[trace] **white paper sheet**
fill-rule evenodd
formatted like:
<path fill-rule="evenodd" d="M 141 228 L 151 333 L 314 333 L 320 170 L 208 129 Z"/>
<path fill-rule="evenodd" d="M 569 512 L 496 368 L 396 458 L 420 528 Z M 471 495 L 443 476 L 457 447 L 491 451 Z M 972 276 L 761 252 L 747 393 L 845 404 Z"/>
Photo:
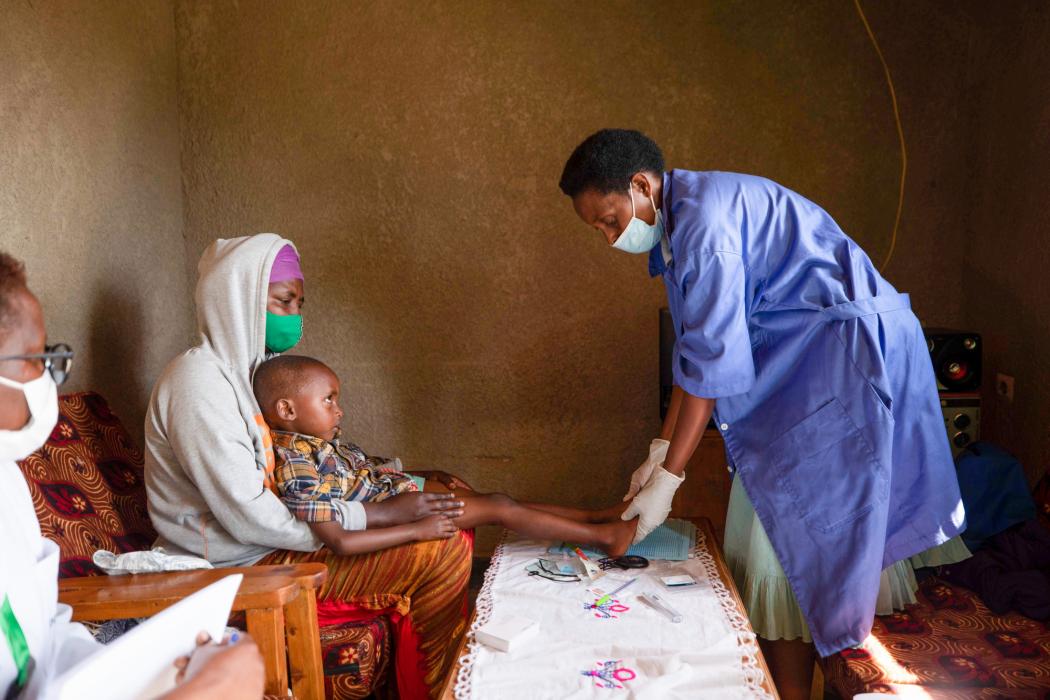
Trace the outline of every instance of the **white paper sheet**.
<path fill-rule="evenodd" d="M 86 698 L 105 698 L 109 700 L 150 700 L 173 687 L 175 672 L 173 665 L 175 659 L 193 651 L 198 633 L 205 631 L 215 640 L 221 640 L 234 599 L 243 578 L 242 574 L 233 574 L 209 585 L 150 618 L 67 671 L 48 688 L 47 700 L 82 700 Z"/>

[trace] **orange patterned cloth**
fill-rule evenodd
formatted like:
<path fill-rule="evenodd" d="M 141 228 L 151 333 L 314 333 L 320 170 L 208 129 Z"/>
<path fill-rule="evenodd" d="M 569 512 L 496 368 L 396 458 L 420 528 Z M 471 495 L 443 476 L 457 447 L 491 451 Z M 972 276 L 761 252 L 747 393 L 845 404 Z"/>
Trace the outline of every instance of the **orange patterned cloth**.
<path fill-rule="evenodd" d="M 411 669 L 404 666 L 413 663 L 411 650 L 397 648 L 401 697 L 408 700 L 422 693 L 406 692 L 404 674 L 416 671 L 432 698 L 438 698 L 447 675 L 454 665 L 455 655 L 466 628 L 465 597 L 471 568 L 472 542 L 466 533 L 460 532 L 454 538 L 407 544 L 377 552 L 341 557 L 324 548 L 315 552 L 277 551 L 265 557 L 258 564 L 279 564 L 323 561 L 328 567 L 329 575 L 318 596 L 321 607 L 327 601 L 347 603 L 365 610 L 391 612 L 405 617 L 418 637 L 422 668 Z"/>
<path fill-rule="evenodd" d="M 1050 625 L 1017 614 L 995 615 L 970 590 L 933 578 L 923 581 L 917 594 L 918 602 L 897 613 L 876 617 L 871 635 L 860 648 L 843 651 L 824 660 L 825 681 L 828 688 L 847 698 L 862 692 L 895 693 L 903 697 L 920 697 L 935 700 L 1050 700 Z"/>

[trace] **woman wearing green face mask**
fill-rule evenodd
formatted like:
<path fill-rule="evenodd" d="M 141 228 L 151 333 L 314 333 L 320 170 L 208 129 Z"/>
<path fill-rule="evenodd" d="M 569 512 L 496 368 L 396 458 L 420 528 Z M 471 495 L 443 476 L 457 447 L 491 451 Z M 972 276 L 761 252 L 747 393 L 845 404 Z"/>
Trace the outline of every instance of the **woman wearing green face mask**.
<path fill-rule="evenodd" d="M 200 259 L 196 300 L 200 343 L 171 361 L 155 386 L 146 418 L 146 483 L 150 515 L 159 534 L 158 544 L 171 551 L 201 556 L 220 566 L 319 560 L 329 565 L 329 577 L 319 597 L 319 608 L 329 616 L 391 609 L 408 610 L 397 624 L 410 626 L 398 638 L 419 638 L 419 645 L 401 644 L 396 648 L 399 692 L 402 697 L 436 696 L 451 665 L 465 622 L 462 612 L 473 544 L 465 532 L 444 540 L 427 541 L 350 557 L 337 557 L 324 549 L 305 523 L 295 519 L 272 491 L 274 463 L 269 433 L 252 393 L 252 373 L 269 355 L 286 351 L 298 343 L 303 331 L 304 282 L 294 245 L 273 233 L 214 242 Z M 457 501 L 436 493 L 409 493 L 376 504 L 347 503 L 340 522 L 348 530 L 410 522 L 435 513 L 455 511 Z"/>
<path fill-rule="evenodd" d="M 301 340 L 303 329 L 301 311 L 304 301 L 304 280 L 297 253 L 291 245 L 285 245 L 278 251 L 270 271 L 267 302 L 265 347 L 269 353 L 282 353 L 295 346 Z"/>

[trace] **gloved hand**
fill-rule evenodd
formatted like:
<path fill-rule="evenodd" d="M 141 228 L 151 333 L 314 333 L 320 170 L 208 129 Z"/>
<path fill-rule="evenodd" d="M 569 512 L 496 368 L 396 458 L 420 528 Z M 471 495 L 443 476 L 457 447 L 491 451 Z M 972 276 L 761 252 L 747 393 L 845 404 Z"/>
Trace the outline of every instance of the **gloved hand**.
<path fill-rule="evenodd" d="M 662 524 L 669 514 L 673 497 L 678 488 L 684 481 L 684 476 L 675 476 L 662 467 L 658 467 L 654 472 L 646 486 L 641 490 L 621 516 L 622 520 L 631 520 L 638 515 L 639 519 L 633 543 L 639 542 L 657 527 Z"/>
<path fill-rule="evenodd" d="M 656 468 L 662 466 L 670 444 L 669 441 L 657 438 L 651 441 L 649 455 L 643 463 L 633 472 L 628 491 L 622 500 L 626 502 L 635 497 L 642 488 L 647 484 Z"/>

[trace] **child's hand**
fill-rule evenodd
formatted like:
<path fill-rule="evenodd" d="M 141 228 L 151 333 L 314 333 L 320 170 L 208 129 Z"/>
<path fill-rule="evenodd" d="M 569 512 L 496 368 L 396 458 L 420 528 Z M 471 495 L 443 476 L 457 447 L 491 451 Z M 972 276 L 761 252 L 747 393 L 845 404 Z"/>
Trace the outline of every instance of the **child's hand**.
<path fill-rule="evenodd" d="M 385 527 L 414 522 L 435 515 L 443 515 L 449 517 L 458 517 L 463 514 L 463 502 L 450 493 L 435 493 L 409 492 L 394 496 L 382 502 L 365 504 L 366 513 L 368 520 L 368 527 Z"/>
<path fill-rule="evenodd" d="M 459 530 L 450 518 L 444 515 L 433 515 L 420 520 L 415 524 L 417 541 L 451 538 Z"/>

